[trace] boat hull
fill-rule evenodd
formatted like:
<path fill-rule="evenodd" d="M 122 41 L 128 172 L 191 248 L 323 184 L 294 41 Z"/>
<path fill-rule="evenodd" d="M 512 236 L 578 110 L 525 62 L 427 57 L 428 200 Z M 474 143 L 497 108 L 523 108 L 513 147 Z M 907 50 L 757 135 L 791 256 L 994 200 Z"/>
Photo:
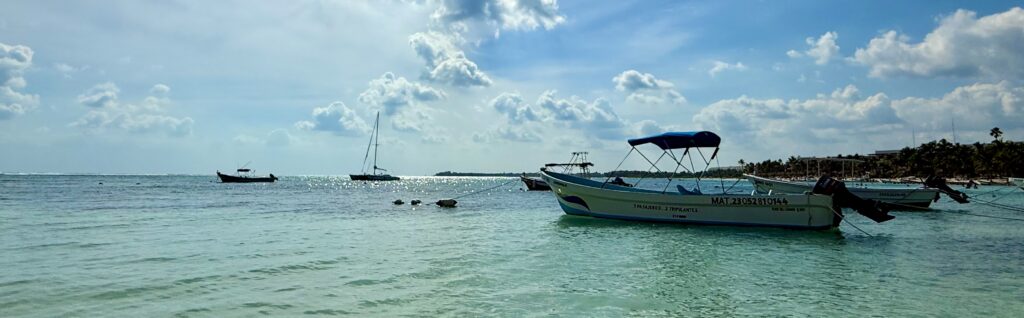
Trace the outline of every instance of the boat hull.
<path fill-rule="evenodd" d="M 401 179 L 395 176 L 387 175 L 372 175 L 363 174 L 359 175 L 350 175 L 351 180 L 356 181 L 396 181 Z"/>
<path fill-rule="evenodd" d="M 677 192 L 662 192 L 611 185 L 577 177 L 545 171 L 541 173 L 542 177 L 550 186 L 560 206 L 566 214 L 610 219 L 716 225 L 775 227 L 801 229 L 827 229 L 837 227 L 839 219 L 832 209 L 832 197 L 822 195 L 683 195 Z"/>
<path fill-rule="evenodd" d="M 223 174 L 218 172 L 217 174 L 220 179 L 222 183 L 270 183 L 274 182 L 278 179 L 272 176 L 268 177 L 249 177 L 235 176 Z"/>
<path fill-rule="evenodd" d="M 847 189 L 853 194 L 862 199 L 868 199 L 893 204 L 898 208 L 911 209 L 928 209 L 930 205 L 938 195 L 938 190 L 927 188 L 899 189 L 872 188 L 848 186 Z M 799 182 L 791 182 L 760 177 L 752 175 L 744 175 L 754 186 L 756 191 L 760 193 L 781 194 L 799 194 L 808 192 L 812 190 L 813 185 Z"/>
<path fill-rule="evenodd" d="M 1024 189 L 1024 178 L 1009 178 L 1009 182 L 1014 185 L 1022 189 Z"/>
<path fill-rule="evenodd" d="M 521 180 L 526 186 L 529 191 L 550 191 L 551 188 L 544 180 L 521 176 Z"/>

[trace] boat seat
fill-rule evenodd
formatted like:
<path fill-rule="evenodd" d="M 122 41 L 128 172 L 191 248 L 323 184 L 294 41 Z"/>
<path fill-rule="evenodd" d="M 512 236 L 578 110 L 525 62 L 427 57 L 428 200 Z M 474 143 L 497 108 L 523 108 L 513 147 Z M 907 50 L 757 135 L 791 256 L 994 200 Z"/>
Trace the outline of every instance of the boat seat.
<path fill-rule="evenodd" d="M 682 186 L 680 185 L 675 186 L 680 193 L 680 194 L 687 195 L 700 195 L 702 194 L 699 189 L 695 187 L 693 191 L 688 190 Z"/>

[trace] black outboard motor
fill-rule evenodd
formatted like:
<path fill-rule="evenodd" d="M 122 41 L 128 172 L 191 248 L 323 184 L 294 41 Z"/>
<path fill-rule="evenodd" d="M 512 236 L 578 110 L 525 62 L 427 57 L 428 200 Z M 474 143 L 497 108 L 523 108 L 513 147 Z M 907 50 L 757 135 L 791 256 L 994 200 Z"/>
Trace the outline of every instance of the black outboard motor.
<path fill-rule="evenodd" d="M 967 194 L 957 190 L 955 190 L 948 186 L 944 178 L 938 177 L 932 175 L 925 179 L 924 184 L 927 187 L 934 188 L 945 194 L 955 201 L 962 204 L 965 203 L 969 203 Z"/>
<path fill-rule="evenodd" d="M 821 177 L 816 183 L 812 191 L 813 193 L 818 194 L 831 195 L 833 198 L 833 204 L 836 211 L 841 211 L 840 207 L 850 207 L 856 210 L 860 214 L 879 223 L 887 221 L 896 217 L 888 214 L 889 208 L 884 203 L 867 199 L 863 199 L 851 193 L 846 187 L 844 183 L 826 175 Z"/>

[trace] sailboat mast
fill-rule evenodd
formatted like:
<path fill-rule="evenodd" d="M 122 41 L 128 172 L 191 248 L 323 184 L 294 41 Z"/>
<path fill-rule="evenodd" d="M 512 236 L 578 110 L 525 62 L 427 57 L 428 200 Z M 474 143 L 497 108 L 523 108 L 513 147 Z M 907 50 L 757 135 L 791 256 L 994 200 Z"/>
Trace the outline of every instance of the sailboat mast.
<path fill-rule="evenodd" d="M 374 139 L 374 153 L 373 170 L 373 174 L 377 174 L 377 170 L 378 170 L 376 163 L 377 159 L 377 149 L 379 145 L 379 111 L 376 116 L 375 122 L 375 126 L 374 131 L 376 132 L 376 136 Z"/>

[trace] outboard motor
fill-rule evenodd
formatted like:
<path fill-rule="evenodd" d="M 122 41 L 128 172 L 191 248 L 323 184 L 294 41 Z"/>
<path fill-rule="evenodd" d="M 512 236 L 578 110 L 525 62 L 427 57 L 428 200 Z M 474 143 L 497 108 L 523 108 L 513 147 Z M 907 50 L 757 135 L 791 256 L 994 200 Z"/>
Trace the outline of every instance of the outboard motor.
<path fill-rule="evenodd" d="M 833 196 L 833 203 L 834 207 L 837 211 L 841 211 L 840 207 L 850 207 L 856 210 L 860 214 L 879 223 L 887 221 L 896 217 L 888 214 L 889 208 L 884 203 L 867 199 L 863 199 L 851 193 L 846 187 L 844 183 L 828 176 L 822 176 L 815 184 L 812 192 L 816 194 L 821 194 Z"/>
<path fill-rule="evenodd" d="M 969 203 L 967 194 L 957 190 L 955 190 L 948 186 L 945 179 L 943 178 L 932 175 L 925 179 L 924 184 L 927 187 L 934 188 L 945 194 L 955 201 L 962 204 L 965 203 Z"/>

